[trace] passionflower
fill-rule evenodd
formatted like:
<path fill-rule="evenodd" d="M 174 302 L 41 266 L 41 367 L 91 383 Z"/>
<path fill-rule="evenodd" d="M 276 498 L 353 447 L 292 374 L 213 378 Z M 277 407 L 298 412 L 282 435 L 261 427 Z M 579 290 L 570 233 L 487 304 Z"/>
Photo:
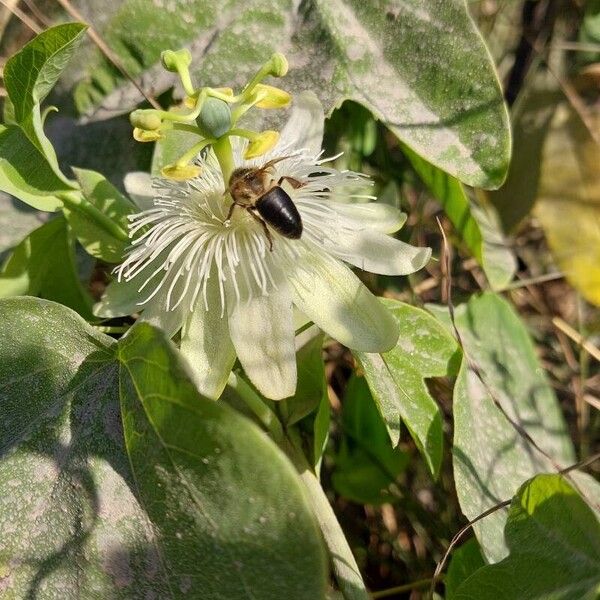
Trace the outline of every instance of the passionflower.
<path fill-rule="evenodd" d="M 276 145 L 260 158 L 244 160 L 248 140 L 232 144 L 235 167 L 259 168 L 272 160 L 272 175 L 293 201 L 302 219 L 303 229 L 300 239 L 288 239 L 271 227 L 272 249 L 259 219 L 237 205 L 227 219 L 232 201 L 220 167 L 211 150 L 195 161 L 201 175 L 186 181 L 153 180 L 138 173 L 125 182 L 134 198 L 152 198 L 152 206 L 130 218 L 131 247 L 94 312 L 101 317 L 113 317 L 142 312 L 140 319 L 157 325 L 171 337 L 181 329 L 181 350 L 188 360 L 201 393 L 214 398 L 221 394 L 237 356 L 248 377 L 264 396 L 276 400 L 294 395 L 296 384 L 295 331 L 302 315 L 347 347 L 365 352 L 384 352 L 397 343 L 398 327 L 390 314 L 347 265 L 375 273 L 390 275 L 405 275 L 422 268 L 430 258 L 430 249 L 413 247 L 392 237 L 406 219 L 397 208 L 364 200 L 365 177 L 353 172 L 336 170 L 321 155 L 324 113 L 314 94 L 300 94 Z"/>

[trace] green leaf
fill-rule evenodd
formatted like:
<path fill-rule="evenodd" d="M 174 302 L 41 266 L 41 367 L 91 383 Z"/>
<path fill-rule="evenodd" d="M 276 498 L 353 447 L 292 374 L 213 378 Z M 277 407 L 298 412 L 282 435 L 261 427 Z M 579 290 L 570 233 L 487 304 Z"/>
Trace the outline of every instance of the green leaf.
<path fill-rule="evenodd" d="M 600 50 L 597 48 L 600 43 L 600 0 L 589 0 L 585 5 L 585 12 L 579 33 L 579 43 L 596 46 L 595 50 L 589 50 L 577 53 L 578 62 L 585 64 L 592 63 L 597 63 L 600 59 Z"/>
<path fill-rule="evenodd" d="M 43 131 L 43 125 L 39 106 L 51 90 L 81 41 L 87 26 L 80 23 L 67 23 L 47 29 L 37 36 L 7 61 L 3 73 L 5 85 L 10 99 L 14 107 L 14 119 L 23 130 L 29 139 L 46 158 L 58 176 L 60 176 L 55 151 Z"/>
<path fill-rule="evenodd" d="M 492 290 L 502 290 L 512 281 L 517 270 L 517 260 L 504 235 L 503 234 L 498 214 L 492 206 L 485 204 L 481 206 L 471 204 L 471 213 L 478 224 L 483 237 L 483 268 Z"/>
<path fill-rule="evenodd" d="M 7 61 L 4 70 L 4 80 L 7 91 L 14 107 L 16 121 L 21 122 L 28 118 L 29 114 L 33 111 L 36 104 L 40 104 L 46 97 L 58 79 L 79 44 L 88 26 L 80 23 L 66 23 L 48 29 L 37 36 Z"/>
<path fill-rule="evenodd" d="M 557 88 L 558 84 L 552 75 L 544 71 L 536 73 L 527 79 L 527 84 L 512 108 L 511 118 L 514 140 L 514 150 L 506 182 L 499 190 L 484 194 L 497 210 L 504 232 L 510 232 L 516 229 L 519 224 L 530 212 L 537 197 L 541 171 L 543 146 L 554 114 L 559 103 L 564 97 Z"/>
<path fill-rule="evenodd" d="M 199 397 L 171 345 L 150 326 L 136 327 L 118 347 L 114 340 L 96 331 L 70 310 L 52 302 L 33 298 L 0 299 L 2 408 L 0 432 L 0 578 L 4 598 L 109 598 L 116 600 L 142 600 L 148 598 L 217 600 L 234 597 L 319 599 L 324 597 L 326 566 L 320 536 L 294 468 L 270 440 L 244 418 L 214 402 Z M 125 450 L 121 415 L 124 420 L 131 463 Z M 125 412 L 119 415 L 119 383 Z"/>
<path fill-rule="evenodd" d="M 28 235 L 13 251 L 4 264 L 0 273 L 0 297 L 20 295 L 38 296 L 61 303 L 71 308 L 88 320 L 95 320 L 92 311 L 92 299 L 80 283 L 76 267 L 74 241 L 62 216 L 57 216 Z"/>
<path fill-rule="evenodd" d="M 323 335 L 317 334 L 300 347 L 296 354 L 297 366 L 298 371 L 296 391 L 295 395 L 287 400 L 288 413 L 286 419 L 287 425 L 292 425 L 311 413 L 317 408 L 326 392 L 326 381 L 322 355 Z"/>
<path fill-rule="evenodd" d="M 206 599 L 231 598 L 279 599 L 283 597 L 311 600 L 325 597 L 326 561 L 319 532 L 298 476 L 289 461 L 263 433 L 246 419 L 222 405 L 199 396 L 173 346 L 154 328 L 142 323 L 120 342 L 119 357 L 121 362 L 120 389 L 125 438 L 140 499 L 156 528 L 160 551 L 171 579 L 182 589 L 194 590 L 194 597 Z"/>
<path fill-rule="evenodd" d="M 497 600 L 521 600 L 525 598 L 534 598 L 538 600 L 595 600 L 600 592 L 600 523 L 596 515 L 565 479 L 558 475 L 539 475 L 523 485 L 513 499 L 505 529 L 505 535 L 510 555 L 499 563 L 481 568 L 460 586 L 452 600 L 479 600 L 490 598 Z"/>
<path fill-rule="evenodd" d="M 365 379 L 354 376 L 349 380 L 344 397 L 342 417 L 343 435 L 339 452 L 336 458 L 332 481 L 336 491 L 345 497 L 361 504 L 379 504 L 394 501 L 390 488 L 394 485 L 399 474 L 405 469 L 408 462 L 408 454 L 392 446 L 384 423 L 374 402 Z"/>
<path fill-rule="evenodd" d="M 572 464 L 575 458 L 571 441 L 554 392 L 537 358 L 531 338 L 510 304 L 497 295 L 485 293 L 456 308 L 456 325 L 460 333 L 465 356 L 455 385 L 453 406 L 454 422 L 453 458 L 455 483 L 461 509 L 468 519 L 474 518 L 497 503 L 511 497 L 525 480 L 540 472 L 555 470 L 550 461 L 525 441 L 496 406 L 490 394 L 497 400 L 512 420 L 519 424 L 554 461 L 564 467 Z M 500 560 L 507 554 L 502 533 L 507 513 L 500 509 L 473 526 L 485 556 L 491 562 Z"/>
<path fill-rule="evenodd" d="M 413 168 L 432 193 L 440 202 L 460 237 L 479 264 L 483 264 L 483 237 L 478 224 L 471 212 L 470 202 L 460 182 L 455 178 L 449 175 L 423 159 L 404 145 L 403 152 L 409 160 Z"/>
<path fill-rule="evenodd" d="M 242 85 L 275 50 L 287 54 L 291 68 L 283 86 L 295 92 L 313 88 L 329 111 L 346 97 L 361 102 L 417 154 L 469 185 L 497 188 L 502 182 L 508 166 L 510 139 L 507 113 L 493 64 L 463 0 L 419 0 L 385 5 L 345 0 L 310 0 L 297 5 L 286 0 L 249 0 L 243 4 L 230 0 L 217 4 L 207 0 L 190 4 L 181 0 L 172 2 L 168 11 L 156 4 L 125 1 L 102 30 L 104 38 L 126 67 L 143 84 L 151 80 L 154 94 L 173 86 L 174 77 L 158 65 L 161 49 L 188 46 L 194 55 L 193 74 L 198 85 Z M 99 56 L 76 91 L 79 107 L 97 119 L 131 110 L 141 100 L 139 92 Z M 99 22 L 91 12 L 87 13 L 90 22 Z"/>
<path fill-rule="evenodd" d="M 0 125 L 0 190 L 12 195 L 39 210 L 54 212 L 62 206 L 62 201 L 57 197 L 61 194 L 74 188 L 57 175 L 39 149 L 27 138 L 22 129 L 16 126 L 4 127 Z"/>
<path fill-rule="evenodd" d="M 329 431 L 331 420 L 331 409 L 326 385 L 325 387 L 315 416 L 313 427 L 313 466 L 318 477 L 323 457 L 329 437 Z"/>
<path fill-rule="evenodd" d="M 134 205 L 124 196 L 102 175 L 94 171 L 74 168 L 73 170 L 81 187 L 82 194 L 88 201 L 121 227 L 126 232 L 129 224 L 126 216 L 136 211 Z M 95 257 L 110 263 L 117 263 L 121 261 L 128 243 L 114 237 L 85 214 L 80 211 L 65 208 L 63 211 L 72 230 L 88 253 Z"/>
<path fill-rule="evenodd" d="M 516 270 L 516 261 L 511 251 L 505 242 L 500 228 L 489 207 L 487 210 L 474 204 L 467 195 L 463 186 L 459 181 L 423 159 L 404 146 L 403 151 L 422 181 L 426 184 L 433 196 L 439 200 L 462 241 L 472 255 L 482 267 L 493 289 L 500 289 L 511 281 Z"/>
<path fill-rule="evenodd" d="M 36 210 L 0 191 L 0 260 L 3 260 L 6 251 L 11 249 L 36 228 L 43 224 L 46 220 L 47 214 Z"/>
<path fill-rule="evenodd" d="M 442 417 L 438 406 L 429 393 L 424 378 L 455 374 L 457 365 L 457 344 L 444 328 L 424 310 L 394 300 L 384 299 L 383 302 L 391 312 L 400 327 L 399 339 L 395 348 L 383 354 L 355 353 L 363 368 L 374 398 L 384 420 L 393 446 L 397 445 L 400 437 L 400 419 L 404 422 L 425 459 L 432 474 L 437 477 L 441 463 L 443 448 Z"/>
<path fill-rule="evenodd" d="M 475 572 L 486 564 L 476 539 L 472 538 L 452 552 L 452 557 L 450 561 L 447 574 L 444 578 L 445 596 L 446 600 L 453 600 L 457 590 L 462 583 Z"/>
<path fill-rule="evenodd" d="M 114 341 L 107 336 L 99 334 L 72 311 L 55 303 L 33 298 L 0 299 L 2 339 L 0 346 L 0 379 L 3 383 L 0 425 L 0 563 L 2 596 L 6 598 L 108 598 L 116 600 L 142 600 L 154 594 L 161 598 L 170 598 L 150 523 L 132 492 L 133 483 L 124 449 L 118 401 L 118 369 L 114 354 Z"/>

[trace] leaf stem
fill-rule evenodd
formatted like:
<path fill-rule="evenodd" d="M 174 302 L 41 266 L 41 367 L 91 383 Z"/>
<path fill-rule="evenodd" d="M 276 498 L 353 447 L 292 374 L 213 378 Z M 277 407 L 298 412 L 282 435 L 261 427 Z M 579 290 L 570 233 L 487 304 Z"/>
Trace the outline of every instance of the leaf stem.
<path fill-rule="evenodd" d="M 66 192 L 57 195 L 67 208 L 82 213 L 96 223 L 100 227 L 112 236 L 120 241 L 125 242 L 129 242 L 129 236 L 121 227 L 121 226 L 106 215 L 90 202 L 78 191 Z"/>
<path fill-rule="evenodd" d="M 273 439 L 276 443 L 280 443 L 284 438 L 284 434 L 282 426 L 276 414 L 254 390 L 250 386 L 244 379 L 231 372 L 228 381 L 228 385 L 234 389 L 245 403 L 270 433 Z"/>
<path fill-rule="evenodd" d="M 382 598 L 387 598 L 387 597 L 406 592 L 416 589 L 424 588 L 429 586 L 431 582 L 431 578 L 419 580 L 402 585 L 371 593 L 371 597 L 375 600 Z"/>
<path fill-rule="evenodd" d="M 329 552 L 337 582 L 345 600 L 370 600 L 370 596 L 365 586 L 357 564 L 352 552 L 327 496 L 321 485 L 319 480 L 310 466 L 301 447 L 301 442 L 297 430 L 290 428 L 287 437 L 280 446 L 294 464 L 305 487 L 308 492 L 310 502 L 326 543 Z"/>

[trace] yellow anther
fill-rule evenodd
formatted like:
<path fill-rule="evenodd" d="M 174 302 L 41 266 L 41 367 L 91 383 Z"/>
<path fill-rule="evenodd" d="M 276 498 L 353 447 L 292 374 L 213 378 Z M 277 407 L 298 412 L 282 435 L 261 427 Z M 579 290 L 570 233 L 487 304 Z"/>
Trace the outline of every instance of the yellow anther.
<path fill-rule="evenodd" d="M 259 99 L 254 106 L 264 109 L 276 109 L 285 107 L 290 103 L 292 98 L 290 94 L 276 87 L 264 84 L 257 84 L 255 88 L 254 92 Z"/>
<path fill-rule="evenodd" d="M 136 141 L 141 142 L 153 142 L 158 140 L 163 137 L 162 133 L 158 130 L 149 131 L 141 129 L 136 127 L 133 131 L 133 137 Z"/>
<path fill-rule="evenodd" d="M 267 130 L 260 133 L 255 138 L 251 140 L 244 154 L 244 159 L 250 159 L 258 157 L 264 154 L 273 148 L 276 144 L 279 138 L 279 133 L 276 131 Z"/>
<path fill-rule="evenodd" d="M 178 181 L 184 181 L 195 178 L 200 175 L 201 169 L 199 166 L 191 164 L 171 164 L 161 168 L 161 174 L 166 178 Z"/>

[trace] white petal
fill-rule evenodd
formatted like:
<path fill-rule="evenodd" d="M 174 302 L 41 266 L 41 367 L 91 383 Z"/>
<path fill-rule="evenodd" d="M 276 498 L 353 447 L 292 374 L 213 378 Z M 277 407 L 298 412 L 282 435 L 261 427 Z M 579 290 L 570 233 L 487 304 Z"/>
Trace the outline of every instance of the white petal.
<path fill-rule="evenodd" d="M 166 306 L 168 286 L 164 286 L 156 295 L 153 299 L 146 304 L 137 309 L 144 308 L 139 321 L 149 323 L 157 327 L 163 331 L 167 337 L 171 337 L 182 327 L 183 321 L 187 312 L 187 304 L 183 301 L 175 310 L 167 310 Z"/>
<path fill-rule="evenodd" d="M 310 155 L 317 156 L 321 150 L 324 127 L 324 113 L 323 108 L 318 98 L 313 92 L 305 91 L 294 97 L 291 115 L 281 132 L 279 142 L 271 154 L 276 155 L 280 149 L 289 151 L 290 147 L 296 149 L 307 149 Z"/>
<path fill-rule="evenodd" d="M 339 261 L 321 253 L 311 252 L 302 257 L 294 273 L 290 276 L 294 297 L 294 303 L 323 330 L 332 337 L 350 348 L 366 352 L 381 352 L 389 350 L 396 345 L 399 333 L 397 324 L 392 316 L 379 301 L 346 266 Z"/>
<path fill-rule="evenodd" d="M 100 301 L 95 304 L 93 311 L 96 316 L 103 318 L 111 318 L 130 315 L 140 311 L 141 307 L 136 303 L 141 299 L 138 290 L 141 282 L 135 279 L 128 282 L 124 281 L 112 281 L 106 288 Z"/>
<path fill-rule="evenodd" d="M 377 202 L 365 203 L 348 204 L 338 203 L 328 203 L 335 211 L 347 219 L 354 223 L 357 228 L 362 227 L 389 234 L 394 233 L 400 229 L 406 221 L 407 215 L 395 207 Z"/>
<path fill-rule="evenodd" d="M 245 371 L 252 382 L 263 395 L 274 400 L 278 400 L 294 395 L 296 386 L 296 365 L 294 339 L 295 335 L 292 316 L 292 305 L 289 290 L 281 284 L 279 290 L 275 290 L 267 296 L 257 296 L 245 302 L 232 302 L 228 303 L 229 330 L 236 352 Z"/>
<path fill-rule="evenodd" d="M 413 246 L 379 232 L 366 229 L 352 232 L 339 232 L 334 236 L 325 240 L 324 247 L 337 257 L 357 267 L 369 272 L 387 275 L 407 275 L 415 272 L 427 264 L 431 257 L 431 248 Z"/>
<path fill-rule="evenodd" d="M 213 276 L 208 280 L 207 291 L 207 298 L 209 310 L 205 309 L 203 297 L 196 305 L 184 325 L 181 341 L 181 351 L 189 362 L 193 376 L 200 393 L 209 398 L 217 399 L 221 394 L 227 382 L 229 374 L 235 361 L 235 350 L 231 341 L 226 317 L 221 315 L 221 303 L 218 284 Z"/>
<path fill-rule="evenodd" d="M 152 186 L 152 179 L 149 173 L 139 171 L 128 173 L 124 179 L 124 186 L 127 193 L 130 197 L 141 210 L 146 210 L 153 208 L 155 192 Z"/>
<path fill-rule="evenodd" d="M 160 271 L 154 274 L 145 287 L 144 293 L 139 291 L 144 284 L 147 278 L 151 276 L 157 265 L 161 264 L 167 256 L 167 252 L 163 252 L 153 261 L 147 265 L 134 277 L 128 281 L 123 277 L 119 280 L 115 279 L 107 286 L 100 300 L 94 307 L 93 311 L 96 316 L 103 318 L 111 318 L 130 315 L 139 312 L 148 308 L 148 304 L 140 304 L 159 283 L 164 276 L 164 272 Z"/>

